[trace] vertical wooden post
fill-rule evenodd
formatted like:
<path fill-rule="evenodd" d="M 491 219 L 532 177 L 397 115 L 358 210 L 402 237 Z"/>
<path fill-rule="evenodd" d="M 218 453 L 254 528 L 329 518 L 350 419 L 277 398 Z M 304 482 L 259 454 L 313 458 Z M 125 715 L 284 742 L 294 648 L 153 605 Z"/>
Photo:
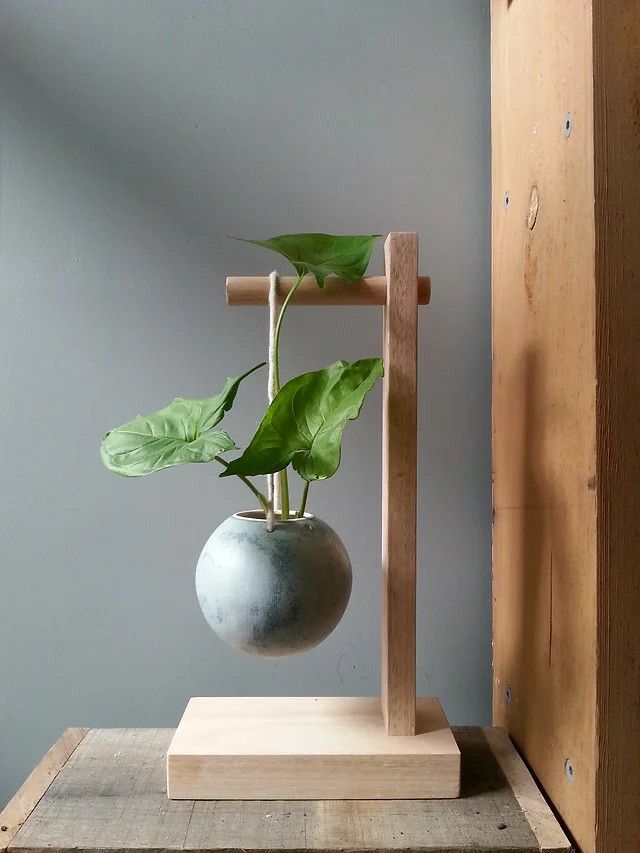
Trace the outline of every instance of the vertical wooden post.
<path fill-rule="evenodd" d="M 640 2 L 625 0 L 492 0 L 493 325 L 494 625 L 494 722 L 508 730 L 583 853 L 623 853 L 640 849 L 640 619 L 640 370 L 640 171 L 637 164 L 640 147 Z"/>
<path fill-rule="evenodd" d="M 385 369 L 383 397 L 382 508 L 382 564 L 383 584 L 382 607 L 381 687 L 382 709 L 388 735 L 415 735 L 416 669 L 416 546 L 417 376 L 418 238 L 416 233 L 390 233 L 385 243 L 385 264 L 387 283 L 387 298 L 384 314 L 383 348 Z"/>

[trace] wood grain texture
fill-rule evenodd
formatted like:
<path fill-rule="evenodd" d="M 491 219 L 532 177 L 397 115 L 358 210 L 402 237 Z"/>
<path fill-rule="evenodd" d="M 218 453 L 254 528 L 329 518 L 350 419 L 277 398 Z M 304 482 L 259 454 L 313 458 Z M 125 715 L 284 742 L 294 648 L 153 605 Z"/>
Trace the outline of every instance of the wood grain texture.
<path fill-rule="evenodd" d="M 416 665 L 416 555 L 417 377 L 418 237 L 416 233 L 390 233 L 384 245 L 387 282 L 387 299 L 384 311 L 383 340 L 384 363 L 382 447 L 382 625 L 381 648 L 381 693 L 383 714 L 388 734 L 395 736 L 412 735 L 415 729 Z"/>
<path fill-rule="evenodd" d="M 502 729 L 488 727 L 483 730 L 488 744 L 515 796 L 535 836 L 541 850 L 553 853 L 571 850 L 571 843 L 551 811 L 550 808 L 511 741 Z"/>
<path fill-rule="evenodd" d="M 494 721 L 506 726 L 584 853 L 614 853 L 635 849 L 640 835 L 640 655 L 640 571 L 640 414 L 640 240 L 640 4 L 623 0 L 566 0 L 554 2 L 492 0 L 493 336 L 494 563 Z"/>
<path fill-rule="evenodd" d="M 377 305 L 382 306 L 386 305 L 387 281 L 385 276 L 366 277 L 357 282 L 346 282 L 330 275 L 326 280 L 324 288 L 320 289 L 313 278 L 309 276 L 300 284 L 291 305 L 318 305 L 322 306 L 337 305 Z M 251 306 L 268 304 L 269 277 L 228 277 L 226 281 L 227 304 Z M 421 275 L 418 279 L 418 304 L 428 304 L 430 297 L 430 278 Z M 296 278 L 283 276 L 278 278 L 278 294 L 283 299 L 296 281 Z"/>
<path fill-rule="evenodd" d="M 89 730 L 82 728 L 68 728 L 44 756 L 0 814 L 0 851 L 5 851 L 11 843 L 16 834 L 47 790 L 53 780 Z"/>
<path fill-rule="evenodd" d="M 438 699 L 418 699 L 416 735 L 405 737 L 387 737 L 378 698 L 310 697 L 199 697 L 190 700 L 167 754 L 168 795 L 175 799 L 402 799 L 415 797 L 446 798 L 460 796 L 460 753 Z"/>
<path fill-rule="evenodd" d="M 506 727 L 584 852 L 595 851 L 596 601 L 596 378 L 595 343 L 593 138 L 591 8 L 584 0 L 553 2 L 492 0 L 492 216 L 493 424 L 494 532 L 493 538 L 494 636 L 494 723 Z M 566 135 L 566 114 L 571 114 L 570 135 Z"/>
<path fill-rule="evenodd" d="M 640 849 L 640 349 L 640 3 L 633 0 L 597 0 L 593 4 L 595 231 L 597 422 L 597 634 L 599 639 L 597 667 L 597 705 L 596 850 L 611 853 Z"/>
<path fill-rule="evenodd" d="M 450 800 L 342 801 L 215 801 L 203 802 L 167 800 L 165 789 L 165 755 L 174 731 L 163 729 L 92 730 L 69 759 L 11 845 L 10 853 L 60 853 L 71 850 L 98 853 L 134 850 L 138 853 L 161 853 L 165 851 L 287 851 L 306 850 L 316 853 L 405 851 L 435 853 L 532 853 L 541 849 L 480 728 L 454 730 L 463 758 L 463 798 Z"/>

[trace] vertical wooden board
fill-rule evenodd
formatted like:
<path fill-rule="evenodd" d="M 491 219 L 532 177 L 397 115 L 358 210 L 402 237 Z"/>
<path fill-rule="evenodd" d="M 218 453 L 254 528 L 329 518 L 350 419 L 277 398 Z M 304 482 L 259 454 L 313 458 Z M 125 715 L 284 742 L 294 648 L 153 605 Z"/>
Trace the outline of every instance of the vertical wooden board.
<path fill-rule="evenodd" d="M 388 735 L 411 735 L 415 733 L 416 671 L 416 524 L 417 378 L 418 236 L 413 233 L 390 233 L 385 243 L 385 262 L 387 281 L 387 303 L 384 310 L 384 355 L 382 495 L 382 571 L 383 577 L 381 667 L 382 708 Z"/>
<path fill-rule="evenodd" d="M 596 603 L 596 387 L 595 332 L 592 35 L 590 1 L 492 0 L 492 244 L 494 531 L 494 721 L 507 728 L 584 852 L 595 851 Z"/>
<path fill-rule="evenodd" d="M 598 706 L 597 737 L 598 765 L 596 798 L 598 850 L 615 853 L 640 849 L 640 565 L 640 31 L 640 4 L 635 0 L 595 0 L 593 7 L 594 49 L 594 86 L 596 261 L 596 325 L 598 456 L 597 498 L 598 502 Z"/>

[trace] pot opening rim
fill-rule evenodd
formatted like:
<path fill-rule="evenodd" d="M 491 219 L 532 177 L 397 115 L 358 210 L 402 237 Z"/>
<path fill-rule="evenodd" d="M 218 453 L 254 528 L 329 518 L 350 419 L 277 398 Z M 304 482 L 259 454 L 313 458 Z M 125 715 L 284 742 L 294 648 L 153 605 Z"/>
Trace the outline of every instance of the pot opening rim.
<path fill-rule="evenodd" d="M 262 510 L 246 510 L 233 513 L 233 518 L 245 521 L 266 522 L 266 513 Z M 315 517 L 313 514 L 305 512 L 303 517 L 298 518 L 293 510 L 290 515 L 287 523 L 307 521 Z M 280 513 L 276 513 L 274 519 L 276 523 L 284 523 Z"/>

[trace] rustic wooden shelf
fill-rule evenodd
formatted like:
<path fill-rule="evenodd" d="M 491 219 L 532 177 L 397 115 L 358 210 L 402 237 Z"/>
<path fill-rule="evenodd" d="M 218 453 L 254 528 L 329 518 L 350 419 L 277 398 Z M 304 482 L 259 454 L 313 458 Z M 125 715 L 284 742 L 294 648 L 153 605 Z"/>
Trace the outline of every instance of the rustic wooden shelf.
<path fill-rule="evenodd" d="M 521 853 L 561 853 L 572 848 L 506 734 L 500 729 L 458 728 L 453 731 L 463 756 L 462 798 L 449 800 L 169 801 L 165 789 L 165 756 L 174 730 L 167 729 L 69 729 L 50 750 L 0 816 L 0 851 L 39 853 L 68 850 L 101 853 L 129 850 L 148 853 L 196 851 L 323 851 L 423 851 L 429 853 L 469 853 L 473 851 Z"/>

